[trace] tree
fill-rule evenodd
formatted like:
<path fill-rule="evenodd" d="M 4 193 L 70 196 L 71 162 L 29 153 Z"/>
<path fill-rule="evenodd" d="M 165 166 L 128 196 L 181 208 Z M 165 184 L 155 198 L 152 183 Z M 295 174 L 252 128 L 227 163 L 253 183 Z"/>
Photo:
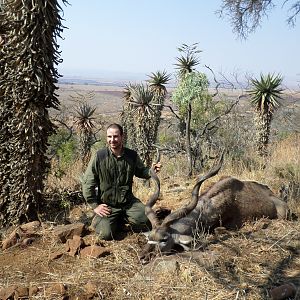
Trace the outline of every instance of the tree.
<path fill-rule="evenodd" d="M 201 50 L 197 49 L 199 43 L 195 43 L 191 45 L 183 44 L 178 49 L 179 52 L 182 53 L 179 57 L 176 57 L 177 63 L 175 63 L 175 67 L 178 71 L 178 77 L 179 81 L 187 74 L 192 72 L 196 70 L 196 66 L 199 65 L 199 60 L 198 53 L 199 53 L 203 52 Z M 186 133 L 186 126 L 187 126 L 185 118 L 180 118 L 179 121 L 180 121 L 179 126 L 179 131 L 183 137 Z"/>
<path fill-rule="evenodd" d="M 195 107 L 198 106 L 197 108 L 206 106 L 206 100 L 211 99 L 209 95 L 208 90 L 209 83 L 207 78 L 204 73 L 196 72 L 190 72 L 192 73 L 187 73 L 181 77 L 178 85 L 172 95 L 172 102 L 178 106 L 180 119 L 184 120 L 185 125 L 185 150 L 186 150 L 189 169 L 188 175 L 191 176 L 192 174 L 195 157 L 193 159 L 193 152 L 191 140 L 191 123 L 194 123 L 192 114 Z M 200 119 L 204 117 L 198 114 L 198 116 Z M 199 130 L 199 128 L 194 128 L 194 130 Z M 201 147 L 199 144 L 195 147 Z"/>
<path fill-rule="evenodd" d="M 268 16 L 269 12 L 275 7 L 274 1 L 270 0 L 223 0 L 222 3 L 223 3 L 220 9 L 217 13 L 222 17 L 224 16 L 228 16 L 234 32 L 241 38 L 247 38 L 248 35 L 255 31 L 257 27 L 261 24 L 263 18 Z M 295 26 L 297 16 L 300 11 L 300 1 L 296 1 L 284 0 L 282 6 L 286 5 L 291 2 L 293 3 L 288 7 L 288 14 L 287 23 L 291 26 Z"/>
<path fill-rule="evenodd" d="M 91 150 L 92 145 L 97 141 L 95 134 L 97 129 L 96 126 L 97 119 L 96 116 L 96 108 L 90 103 L 93 99 L 95 95 L 94 92 L 88 92 L 87 94 L 83 94 L 77 93 L 77 96 L 71 96 L 71 100 L 75 101 L 74 113 L 73 111 L 74 122 L 78 132 L 79 138 L 79 154 L 81 159 L 83 163 L 83 167 L 86 165 L 90 158 Z"/>
<path fill-rule="evenodd" d="M 172 101 L 178 105 L 180 117 L 179 120 L 179 129 L 182 136 L 185 136 L 185 148 L 187 155 L 189 170 L 188 175 L 191 176 L 193 169 L 193 164 L 191 140 L 190 132 L 191 130 L 192 106 L 192 102 L 197 99 L 201 100 L 203 92 L 207 90 L 208 86 L 208 81 L 206 75 L 203 73 L 196 72 L 196 67 L 199 63 L 198 53 L 202 51 L 197 49 L 198 43 L 190 45 L 183 44 L 178 50 L 182 55 L 176 58 L 177 62 L 175 65 L 178 70 L 179 83 L 175 91 L 172 96 Z"/>
<path fill-rule="evenodd" d="M 125 87 L 124 92 L 124 102 L 122 116 L 122 122 L 126 137 L 126 144 L 133 149 L 137 150 L 146 165 L 150 166 L 153 159 L 154 145 L 157 138 L 158 128 L 160 121 L 161 113 L 167 93 L 165 85 L 169 80 L 169 75 L 165 72 L 158 72 L 150 74 L 148 84 L 130 84 Z"/>
<path fill-rule="evenodd" d="M 259 155 L 264 156 L 267 154 L 267 147 L 269 142 L 271 123 L 273 116 L 274 111 L 278 108 L 280 104 L 279 101 L 283 90 L 280 86 L 283 79 L 280 75 L 268 74 L 265 76 L 261 74 L 260 79 L 251 78 L 251 82 L 252 88 L 248 92 L 251 98 L 251 102 L 255 109 L 257 113 L 256 123 L 257 129 L 257 148 Z"/>
<path fill-rule="evenodd" d="M 130 147 L 135 148 L 137 144 L 135 132 L 135 126 L 133 112 L 134 112 L 133 107 L 131 103 L 131 91 L 136 88 L 136 86 L 138 85 L 129 83 L 125 87 L 123 91 L 123 106 L 121 116 L 121 122 L 123 126 L 124 134 L 124 144 L 128 145 Z"/>
<path fill-rule="evenodd" d="M 202 52 L 201 50 L 197 49 L 199 43 L 195 43 L 191 45 L 183 44 L 178 49 L 178 51 L 183 54 L 180 56 L 176 58 L 177 62 L 175 65 L 178 70 L 180 76 L 184 76 L 185 74 L 190 73 L 196 70 L 196 66 L 199 65 L 199 61 L 198 54 Z"/>
<path fill-rule="evenodd" d="M 149 79 L 148 82 L 150 90 L 153 92 L 154 97 L 152 101 L 154 113 L 153 118 L 151 123 L 150 121 L 150 128 L 149 132 L 150 136 L 150 140 L 154 143 L 156 142 L 158 133 L 159 123 L 160 125 L 161 116 L 164 105 L 165 100 L 167 96 L 167 92 L 166 85 L 170 80 L 170 75 L 165 71 L 162 72 L 158 71 L 152 73 L 148 75 Z"/>
<path fill-rule="evenodd" d="M 0 75 L 1 97 L 0 121 L 1 125 L 0 154 L 1 159 L 0 192 L 0 226 L 23 221 L 27 219 L 36 218 L 38 206 L 42 198 L 43 184 L 49 164 L 46 154 L 48 138 L 55 130 L 55 126 L 50 120 L 48 111 L 51 107 L 57 110 L 59 103 L 55 93 L 57 88 L 56 84 L 59 76 L 56 66 L 60 61 L 57 40 L 63 30 L 62 21 L 60 14 L 62 10 L 57 0 L 42 1 L 22 0 L 5 1 L 1 15 L 1 25 L 5 25 L 5 40 L 1 47 L 0 64 L 1 68 Z M 64 4 L 68 2 L 61 0 Z"/>

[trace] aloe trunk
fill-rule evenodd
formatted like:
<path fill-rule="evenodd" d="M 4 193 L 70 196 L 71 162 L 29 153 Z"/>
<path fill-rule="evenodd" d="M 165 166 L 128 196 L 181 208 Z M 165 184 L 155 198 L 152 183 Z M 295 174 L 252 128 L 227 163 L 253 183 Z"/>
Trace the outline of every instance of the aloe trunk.
<path fill-rule="evenodd" d="M 38 206 L 42 199 L 43 184 L 49 165 L 46 154 L 48 137 L 55 131 L 55 127 L 50 120 L 48 109 L 53 108 L 58 108 L 59 102 L 55 94 L 58 75 L 55 65 L 60 62 L 58 47 L 56 40 L 62 31 L 60 12 L 61 8 L 55 0 L 43 1 L 29 0 L 6 1 L 1 17 L 7 29 L 5 33 L 5 40 L 1 47 L 0 65 L 1 107 L 0 115 L 1 127 L 0 152 L 1 162 L 1 169 L 0 184 L 1 188 L 0 203 L 1 212 L 0 217 L 0 226 L 36 218 Z"/>

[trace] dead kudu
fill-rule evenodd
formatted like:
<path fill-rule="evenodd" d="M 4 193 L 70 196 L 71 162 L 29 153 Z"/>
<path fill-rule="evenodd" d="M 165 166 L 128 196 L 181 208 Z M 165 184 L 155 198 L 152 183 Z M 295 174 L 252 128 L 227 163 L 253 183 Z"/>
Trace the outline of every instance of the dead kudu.
<path fill-rule="evenodd" d="M 227 177 L 220 180 L 214 184 L 204 192 L 199 195 L 199 191 L 202 183 L 206 180 L 216 175 L 220 169 L 223 161 L 223 155 L 217 166 L 213 167 L 207 174 L 199 178 L 193 188 L 191 201 L 183 207 L 173 212 L 165 218 L 161 224 L 160 223 L 152 208 L 158 198 L 160 191 L 160 182 L 158 177 L 155 172 L 152 172 L 152 178 L 156 183 L 156 190 L 146 204 L 145 212 L 152 225 L 152 230 L 148 234 L 148 243 L 141 254 L 141 259 L 145 260 L 149 259 L 149 253 L 157 250 L 162 253 L 168 253 L 177 245 L 181 246 L 184 250 L 190 250 L 192 243 L 198 230 L 211 229 L 222 226 L 228 229 L 236 229 L 241 227 L 245 221 L 266 217 L 271 219 L 280 218 L 286 218 L 287 214 L 287 204 L 275 196 L 268 186 L 252 181 L 242 181 L 232 177 Z"/>

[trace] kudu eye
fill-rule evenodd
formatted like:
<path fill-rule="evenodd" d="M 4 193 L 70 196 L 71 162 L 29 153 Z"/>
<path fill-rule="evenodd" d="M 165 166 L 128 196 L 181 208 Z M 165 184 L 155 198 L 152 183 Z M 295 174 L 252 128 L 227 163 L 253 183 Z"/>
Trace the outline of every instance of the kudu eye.
<path fill-rule="evenodd" d="M 169 238 L 169 235 L 163 235 L 162 237 L 161 235 L 160 241 L 163 242 L 167 242 Z"/>

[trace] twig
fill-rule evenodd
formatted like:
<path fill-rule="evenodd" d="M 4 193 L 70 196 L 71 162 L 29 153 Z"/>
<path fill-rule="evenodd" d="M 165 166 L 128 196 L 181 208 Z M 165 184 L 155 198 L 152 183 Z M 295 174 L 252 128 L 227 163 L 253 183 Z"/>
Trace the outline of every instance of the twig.
<path fill-rule="evenodd" d="M 292 230 L 290 231 L 286 234 L 284 235 L 278 240 L 269 247 L 266 251 L 268 251 L 272 248 L 287 236 L 294 231 L 296 230 Z"/>

